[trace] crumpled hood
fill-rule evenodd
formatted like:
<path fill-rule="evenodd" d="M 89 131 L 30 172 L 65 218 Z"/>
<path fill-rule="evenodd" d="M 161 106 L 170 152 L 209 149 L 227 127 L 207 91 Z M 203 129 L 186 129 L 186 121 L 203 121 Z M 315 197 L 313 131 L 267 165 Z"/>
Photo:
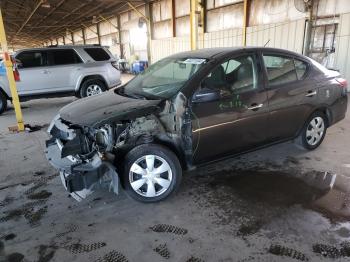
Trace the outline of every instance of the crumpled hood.
<path fill-rule="evenodd" d="M 77 124 L 83 126 L 87 126 L 96 127 L 111 122 L 116 122 L 122 120 L 132 119 L 152 113 L 157 109 L 157 106 L 162 100 L 145 100 L 126 97 L 118 95 L 113 91 L 109 91 L 98 95 L 78 100 L 63 107 L 59 112 L 61 118 L 73 124 Z"/>

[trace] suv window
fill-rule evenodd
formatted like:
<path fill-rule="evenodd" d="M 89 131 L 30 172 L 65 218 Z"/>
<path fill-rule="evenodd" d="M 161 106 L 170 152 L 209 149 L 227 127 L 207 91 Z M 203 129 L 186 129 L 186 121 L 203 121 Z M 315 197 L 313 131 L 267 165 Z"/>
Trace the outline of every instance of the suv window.
<path fill-rule="evenodd" d="M 245 55 L 227 61 L 216 67 L 203 81 L 202 86 L 207 88 L 214 89 L 220 89 L 221 93 L 232 94 L 237 94 L 255 89 L 257 88 L 258 81 L 257 74 L 257 69 L 255 61 L 255 56 Z"/>
<path fill-rule="evenodd" d="M 64 65 L 80 63 L 83 61 L 80 58 L 73 49 L 58 49 L 56 50 L 51 50 L 49 51 L 50 57 L 50 65 Z"/>
<path fill-rule="evenodd" d="M 295 69 L 294 60 L 293 58 L 290 58 L 277 55 L 264 55 L 263 57 L 265 65 L 267 72 L 269 83 L 271 85 L 278 85 L 298 80 L 297 79 L 297 74 Z"/>
<path fill-rule="evenodd" d="M 85 52 L 87 52 L 91 58 L 95 60 L 96 61 L 105 61 L 110 59 L 110 57 L 108 53 L 102 48 L 84 48 Z"/>
<path fill-rule="evenodd" d="M 21 64 L 21 68 L 26 68 L 39 67 L 47 65 L 47 54 L 46 52 L 38 51 L 23 51 L 16 56 L 16 58 Z"/>

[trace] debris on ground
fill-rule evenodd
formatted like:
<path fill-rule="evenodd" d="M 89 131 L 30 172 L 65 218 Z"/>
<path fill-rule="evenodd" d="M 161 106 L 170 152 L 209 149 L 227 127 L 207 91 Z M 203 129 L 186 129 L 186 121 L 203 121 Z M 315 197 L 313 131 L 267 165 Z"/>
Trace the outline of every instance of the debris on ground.
<path fill-rule="evenodd" d="M 25 124 L 24 127 L 25 127 L 25 131 L 29 133 L 38 131 L 42 129 L 48 128 L 49 125 L 48 124 L 40 125 L 35 125 Z"/>

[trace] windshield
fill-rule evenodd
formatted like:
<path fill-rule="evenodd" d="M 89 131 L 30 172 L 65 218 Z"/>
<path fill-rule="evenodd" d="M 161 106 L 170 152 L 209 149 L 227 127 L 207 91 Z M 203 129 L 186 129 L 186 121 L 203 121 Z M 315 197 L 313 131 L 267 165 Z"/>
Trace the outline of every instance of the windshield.
<path fill-rule="evenodd" d="M 176 94 L 184 85 L 203 65 L 206 61 L 206 59 L 192 58 L 166 58 L 155 63 L 128 83 L 120 90 L 116 89 L 118 93 L 136 97 L 140 97 L 150 99 L 169 98 Z"/>

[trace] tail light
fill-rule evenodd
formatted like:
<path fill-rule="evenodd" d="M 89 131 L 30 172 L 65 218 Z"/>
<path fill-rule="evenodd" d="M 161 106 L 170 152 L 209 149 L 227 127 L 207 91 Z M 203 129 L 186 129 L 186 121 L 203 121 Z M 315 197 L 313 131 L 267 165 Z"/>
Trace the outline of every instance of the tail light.
<path fill-rule="evenodd" d="M 346 89 L 348 85 L 347 80 L 343 78 L 337 78 L 335 79 L 340 85 L 341 86 Z"/>

